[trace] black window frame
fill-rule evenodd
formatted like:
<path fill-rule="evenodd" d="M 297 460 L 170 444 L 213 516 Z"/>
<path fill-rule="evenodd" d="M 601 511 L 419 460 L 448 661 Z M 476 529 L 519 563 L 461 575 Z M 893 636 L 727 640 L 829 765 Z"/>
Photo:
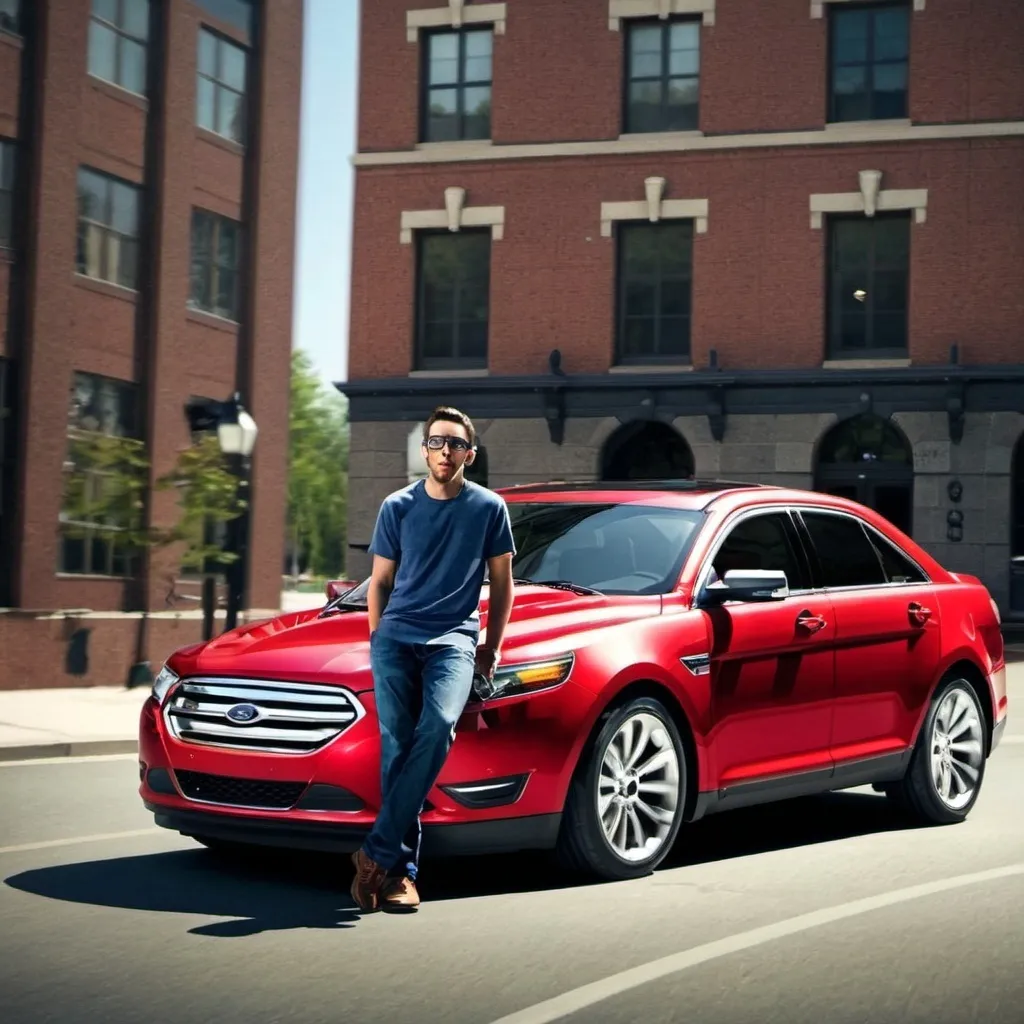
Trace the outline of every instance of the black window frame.
<path fill-rule="evenodd" d="M 656 134 L 699 131 L 701 114 L 701 63 L 703 54 L 702 21 L 700 16 L 680 15 L 663 20 L 659 18 L 631 18 L 626 21 L 623 36 L 624 44 L 621 107 L 622 134 Z M 635 29 L 657 27 L 661 30 L 661 71 L 657 78 L 646 76 L 635 80 L 632 74 L 632 40 Z M 655 129 L 646 128 L 641 131 L 633 126 L 631 111 L 630 88 L 634 81 L 658 81 L 661 87 L 661 98 L 660 105 L 662 126 Z M 670 54 L 670 38 L 672 26 L 688 23 L 697 27 L 698 47 L 698 69 L 695 75 L 671 75 L 669 70 Z M 667 126 L 667 100 L 670 81 L 695 79 L 697 84 L 697 96 L 692 124 L 678 127 Z"/>
<path fill-rule="evenodd" d="M 689 217 L 659 221 L 654 224 L 644 221 L 619 221 L 615 227 L 615 290 L 614 364 L 618 366 L 671 365 L 692 365 L 693 275 L 694 240 L 696 232 L 695 221 Z M 656 286 L 655 319 L 655 354 L 640 356 L 626 355 L 625 348 L 627 316 L 627 292 L 630 281 L 626 274 L 627 245 L 629 237 L 644 234 L 667 234 L 671 231 L 681 229 L 688 233 L 688 277 L 686 283 L 686 343 L 684 352 L 659 353 L 662 315 L 660 301 L 665 284 L 665 276 L 660 274 Z"/>
<path fill-rule="evenodd" d="M 148 95 L 150 33 L 153 13 L 152 0 L 143 0 L 147 3 L 146 20 L 146 37 L 132 35 L 126 27 L 125 7 L 132 0 L 113 0 L 117 5 L 117 20 L 112 22 L 96 13 L 95 4 L 96 0 L 92 0 L 90 8 L 90 38 L 87 44 L 87 66 L 88 74 L 97 80 L 109 83 L 132 94 L 144 97 Z M 114 34 L 115 44 L 115 73 L 113 78 L 107 78 L 92 70 L 92 51 L 91 34 L 93 23 Z M 142 81 L 141 92 L 124 83 L 124 56 L 126 43 L 141 47 L 143 56 L 142 65 Z"/>
<path fill-rule="evenodd" d="M 19 148 L 16 140 L 0 136 L 0 249 L 12 249 L 14 245 L 15 196 L 17 187 L 17 167 L 19 156 Z"/>
<path fill-rule="evenodd" d="M 189 287 L 187 303 L 189 309 L 236 323 L 241 321 L 243 250 L 243 223 L 201 207 L 193 207 L 190 230 Z M 202 263 L 201 271 L 210 300 L 209 304 L 203 304 L 201 294 L 197 294 L 197 227 L 204 222 L 210 223 L 210 244 L 208 256 Z M 235 231 L 235 266 L 229 266 L 218 258 L 220 233 L 224 225 L 230 225 Z M 231 309 L 218 305 L 220 276 L 225 273 L 234 275 L 233 304 Z"/>
<path fill-rule="evenodd" d="M 19 37 L 23 34 L 23 19 L 22 0 L 0 0 L 0 32 Z"/>
<path fill-rule="evenodd" d="M 862 215 L 827 215 L 825 222 L 825 291 L 826 299 L 825 322 L 825 347 L 828 359 L 887 358 L 908 358 L 910 346 L 910 321 L 913 212 L 909 211 L 891 211 L 868 218 Z M 906 265 L 902 268 L 904 275 L 903 346 L 878 346 L 871 344 L 874 335 L 875 295 L 877 290 L 874 284 L 875 275 L 878 271 L 878 225 L 902 223 L 906 238 Z M 867 225 L 871 231 L 871 249 L 868 257 L 866 322 L 867 326 L 866 343 L 863 347 L 844 347 L 842 343 L 842 310 L 839 298 L 840 277 L 836 256 L 839 245 L 838 233 L 847 224 Z M 883 267 L 880 272 L 888 272 L 896 268 Z"/>
<path fill-rule="evenodd" d="M 881 120 L 904 120 L 909 117 L 910 103 L 910 67 L 912 20 L 910 0 L 865 0 L 859 3 L 829 4 L 827 14 L 828 21 L 827 38 L 827 77 L 826 122 L 833 124 L 856 123 Z M 862 66 L 867 69 L 867 93 L 871 109 L 868 117 L 857 117 L 841 118 L 837 116 L 836 74 L 839 67 Z M 901 59 L 875 59 L 874 15 L 878 12 L 902 8 L 907 14 L 907 56 Z M 836 35 L 844 21 L 863 11 L 871 12 L 867 44 L 868 49 L 865 61 L 837 63 L 835 56 Z M 903 91 L 903 108 L 901 113 L 880 115 L 876 112 L 878 101 L 875 85 L 877 67 L 903 63 L 906 68 L 906 84 Z"/>
<path fill-rule="evenodd" d="M 196 48 L 196 90 L 195 123 L 201 129 L 240 146 L 245 146 L 248 134 L 248 92 L 251 67 L 251 53 L 249 48 L 237 40 L 218 32 L 206 25 L 200 25 L 197 35 Z M 244 61 L 243 86 L 241 91 L 224 79 L 223 58 L 225 49 L 233 49 L 240 53 Z M 221 123 L 221 106 L 219 100 L 221 93 L 229 93 L 240 100 L 238 134 L 234 134 Z M 213 128 L 200 120 L 201 84 L 204 80 L 212 84 Z M 201 57 L 204 37 L 210 38 L 214 46 L 214 71 L 211 75 L 201 69 Z"/>
<path fill-rule="evenodd" d="M 487 142 L 493 137 L 493 86 L 494 30 L 493 25 L 473 24 L 456 29 L 445 27 L 422 32 L 420 56 L 419 139 L 420 143 L 440 143 L 462 141 Z M 430 132 L 430 96 L 433 91 L 456 88 L 458 128 L 454 138 L 432 138 Z M 430 81 L 430 52 L 431 40 L 442 36 L 455 36 L 458 40 L 458 75 L 455 83 L 443 83 L 433 86 Z M 488 80 L 466 80 L 464 76 L 466 57 L 466 40 L 472 35 L 486 35 L 491 38 L 491 74 Z M 481 135 L 466 135 L 465 91 L 471 88 L 488 88 L 490 109 L 487 116 L 487 132 Z"/>
<path fill-rule="evenodd" d="M 76 370 L 72 373 L 69 390 L 68 420 L 65 434 L 67 447 L 63 471 L 65 481 L 76 472 L 91 472 L 76 468 L 74 460 L 74 442 L 92 437 L 119 437 L 143 450 L 145 446 L 141 434 L 141 388 L 137 383 L 105 375 Z M 69 519 L 66 515 L 66 482 L 62 494 L 58 528 L 60 536 L 57 555 L 57 572 L 62 575 L 130 579 L 138 574 L 141 551 L 117 543 L 117 535 L 127 533 L 135 524 L 127 523 L 115 524 Z M 80 380 L 91 380 L 97 389 L 104 386 L 119 397 L 119 419 L 123 418 L 126 428 L 118 433 L 82 426 L 73 422 L 77 387 Z M 79 539 L 82 544 L 82 568 L 69 568 L 67 544 Z M 97 544 L 106 546 L 103 566 L 97 564 Z M 68 537 L 68 533 L 81 531 L 86 535 L 79 538 Z M 120 404 L 126 395 L 131 397 L 126 410 Z M 103 476 L 102 472 L 94 471 L 96 476 Z M 116 567 L 120 560 L 120 572 Z"/>
<path fill-rule="evenodd" d="M 463 229 L 456 233 L 440 230 L 416 231 L 415 236 L 415 289 L 414 342 L 414 370 L 437 370 L 486 369 L 488 365 L 492 311 L 491 294 L 491 271 L 493 247 L 492 231 L 490 227 Z M 458 342 L 458 318 L 453 319 L 452 355 L 444 357 L 424 355 L 426 322 L 425 315 L 426 276 L 424 272 L 425 248 L 433 239 L 445 241 L 456 247 L 463 239 L 487 237 L 487 283 L 486 288 L 487 312 L 484 353 L 482 357 L 465 357 L 457 354 Z"/>
<path fill-rule="evenodd" d="M 137 291 L 140 278 L 139 258 L 143 194 L 142 187 L 130 181 L 107 173 L 88 165 L 79 165 L 76 180 L 77 195 L 76 224 L 76 272 L 82 276 Z M 103 220 L 83 216 L 80 186 L 82 178 L 85 174 L 103 183 L 105 192 Z M 115 228 L 113 210 L 115 189 L 122 189 L 134 199 L 134 235 Z M 131 274 L 121 275 L 123 264 L 119 261 L 117 269 L 111 272 L 107 241 L 111 235 L 118 237 L 123 245 L 126 240 L 133 244 L 125 248 L 130 252 L 134 247 L 134 258 Z M 100 274 L 90 273 L 83 247 L 88 226 L 94 226 L 101 237 Z"/>

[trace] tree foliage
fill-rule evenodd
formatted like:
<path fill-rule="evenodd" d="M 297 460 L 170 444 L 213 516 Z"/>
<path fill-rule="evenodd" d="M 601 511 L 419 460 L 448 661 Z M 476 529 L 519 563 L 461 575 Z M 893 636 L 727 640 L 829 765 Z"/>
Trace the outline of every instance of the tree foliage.
<path fill-rule="evenodd" d="M 295 350 L 292 361 L 290 424 L 290 454 L 287 519 L 290 545 L 296 557 L 300 571 L 326 576 L 342 574 L 345 565 L 347 492 L 349 440 L 347 402 L 337 390 L 325 384 L 315 373 L 311 360 L 303 351 Z"/>

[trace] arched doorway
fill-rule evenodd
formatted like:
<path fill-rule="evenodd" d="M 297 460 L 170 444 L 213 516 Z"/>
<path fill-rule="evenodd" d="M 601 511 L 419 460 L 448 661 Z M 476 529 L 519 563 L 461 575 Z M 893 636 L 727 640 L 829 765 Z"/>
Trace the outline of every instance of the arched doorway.
<path fill-rule="evenodd" d="M 477 453 L 476 454 L 472 464 L 467 466 L 465 472 L 466 479 L 470 480 L 484 487 L 488 487 L 488 478 L 489 472 L 487 451 L 485 446 L 477 442 Z"/>
<path fill-rule="evenodd" d="M 685 479 L 694 476 L 694 459 L 691 449 L 683 437 L 671 427 L 658 421 L 633 421 L 618 428 L 606 441 L 602 451 L 600 470 L 602 479 L 608 481 Z"/>
<path fill-rule="evenodd" d="M 909 535 L 912 529 L 914 472 L 911 446 L 898 427 L 889 420 L 870 414 L 862 414 L 836 424 L 825 434 L 819 445 L 815 476 L 815 490 L 851 499 L 873 509 Z"/>

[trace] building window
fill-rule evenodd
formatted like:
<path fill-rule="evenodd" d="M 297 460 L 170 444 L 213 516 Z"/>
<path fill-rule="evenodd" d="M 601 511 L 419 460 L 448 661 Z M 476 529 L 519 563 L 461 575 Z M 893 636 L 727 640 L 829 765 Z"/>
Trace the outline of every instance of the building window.
<path fill-rule="evenodd" d="M 251 0 L 193 0 L 200 9 L 219 21 L 234 28 L 248 37 L 252 35 L 253 27 L 253 6 Z"/>
<path fill-rule="evenodd" d="M 231 320 L 237 320 L 239 315 L 239 284 L 241 229 L 239 222 L 202 210 L 194 210 L 192 222 L 190 307 Z"/>
<path fill-rule="evenodd" d="M 138 263 L 139 202 L 140 190 L 137 186 L 87 168 L 80 168 L 78 176 L 78 214 L 77 269 L 80 274 L 133 289 L 137 287 Z"/>
<path fill-rule="evenodd" d="M 8 248 L 12 245 L 15 177 L 16 159 L 17 150 L 14 142 L 7 140 L 0 140 L 0 248 Z"/>
<path fill-rule="evenodd" d="M 430 142 L 480 139 L 489 139 L 491 134 L 492 28 L 429 33 L 425 37 L 425 62 L 422 140 Z"/>
<path fill-rule="evenodd" d="M 198 50 L 197 106 L 196 113 L 197 123 L 200 127 L 241 144 L 245 136 L 245 97 L 248 55 L 244 48 L 205 29 L 199 31 Z"/>
<path fill-rule="evenodd" d="M 21 0 L 0 0 L 0 30 L 17 35 L 21 35 Z"/>
<path fill-rule="evenodd" d="M 872 217 L 834 218 L 829 221 L 829 348 L 831 357 L 883 356 L 902 357 L 907 353 L 910 214 L 890 214 Z"/>
<path fill-rule="evenodd" d="M 831 80 L 828 121 L 835 122 L 901 119 L 908 117 L 909 13 L 906 3 L 887 3 L 867 6 L 833 7 L 830 11 L 830 48 Z"/>
<path fill-rule="evenodd" d="M 149 0 L 92 0 L 92 14 L 89 27 L 88 56 L 88 70 L 91 75 L 117 85 L 135 94 L 146 95 L 147 43 L 149 32 Z"/>
<path fill-rule="evenodd" d="M 482 368 L 487 366 L 489 310 L 491 233 L 489 229 L 481 231 L 461 231 L 457 233 L 423 233 L 418 236 L 418 303 L 416 336 L 418 369 Z"/>
<path fill-rule="evenodd" d="M 130 577 L 135 572 L 138 552 L 134 536 L 142 524 L 142 499 L 148 485 L 144 443 L 139 438 L 136 384 L 75 372 L 70 396 L 62 510 L 60 516 L 61 543 L 58 570 L 64 573 Z"/>
<path fill-rule="evenodd" d="M 626 35 L 627 68 L 626 73 L 625 132 L 630 133 L 647 133 L 697 130 L 699 125 L 699 85 L 700 23 L 695 21 L 647 21 L 630 23 Z"/>
<path fill-rule="evenodd" d="M 656 224 L 619 224 L 618 231 L 618 318 L 617 362 L 621 364 L 638 363 L 687 363 L 690 355 L 693 221 L 681 220 Z"/>

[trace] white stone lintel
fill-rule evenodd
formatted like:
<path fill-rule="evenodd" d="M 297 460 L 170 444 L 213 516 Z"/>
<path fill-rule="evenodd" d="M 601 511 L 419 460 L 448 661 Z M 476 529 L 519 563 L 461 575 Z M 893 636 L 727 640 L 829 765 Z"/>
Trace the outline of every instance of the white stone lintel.
<path fill-rule="evenodd" d="M 464 0 L 449 0 L 446 6 L 408 11 L 406 17 L 408 42 L 414 43 L 418 41 L 420 31 L 437 28 L 446 28 L 457 29 L 467 26 L 491 24 L 496 35 L 504 35 L 506 31 L 507 17 L 507 6 L 505 2 L 485 3 L 465 5 Z"/>
<path fill-rule="evenodd" d="M 400 244 L 411 244 L 414 230 L 446 230 L 456 232 L 464 228 L 491 227 L 492 240 L 501 240 L 504 234 L 505 206 L 464 206 L 466 190 L 458 187 L 449 187 L 445 193 L 445 206 L 440 209 L 412 211 L 402 211 L 401 218 Z"/>
<path fill-rule="evenodd" d="M 656 17 L 665 20 L 673 16 L 701 15 L 703 24 L 709 26 L 715 25 L 716 0 L 609 0 L 608 9 L 609 27 L 610 31 L 620 31 L 621 21 L 636 18 Z"/>
<path fill-rule="evenodd" d="M 614 223 L 620 221 L 646 220 L 652 223 L 667 220 L 694 219 L 696 234 L 706 233 L 708 228 L 709 200 L 705 198 L 687 199 L 662 199 L 666 179 L 659 177 L 649 177 L 644 182 L 646 199 L 631 201 L 606 202 L 601 204 L 601 234 L 605 237 L 611 237 Z"/>
<path fill-rule="evenodd" d="M 926 221 L 928 189 L 881 189 L 882 171 L 867 169 L 859 172 L 860 190 L 856 192 L 819 194 L 812 194 L 809 199 L 811 229 L 822 229 L 824 215 L 862 213 L 869 218 L 880 212 L 913 211 L 916 225 Z"/>

